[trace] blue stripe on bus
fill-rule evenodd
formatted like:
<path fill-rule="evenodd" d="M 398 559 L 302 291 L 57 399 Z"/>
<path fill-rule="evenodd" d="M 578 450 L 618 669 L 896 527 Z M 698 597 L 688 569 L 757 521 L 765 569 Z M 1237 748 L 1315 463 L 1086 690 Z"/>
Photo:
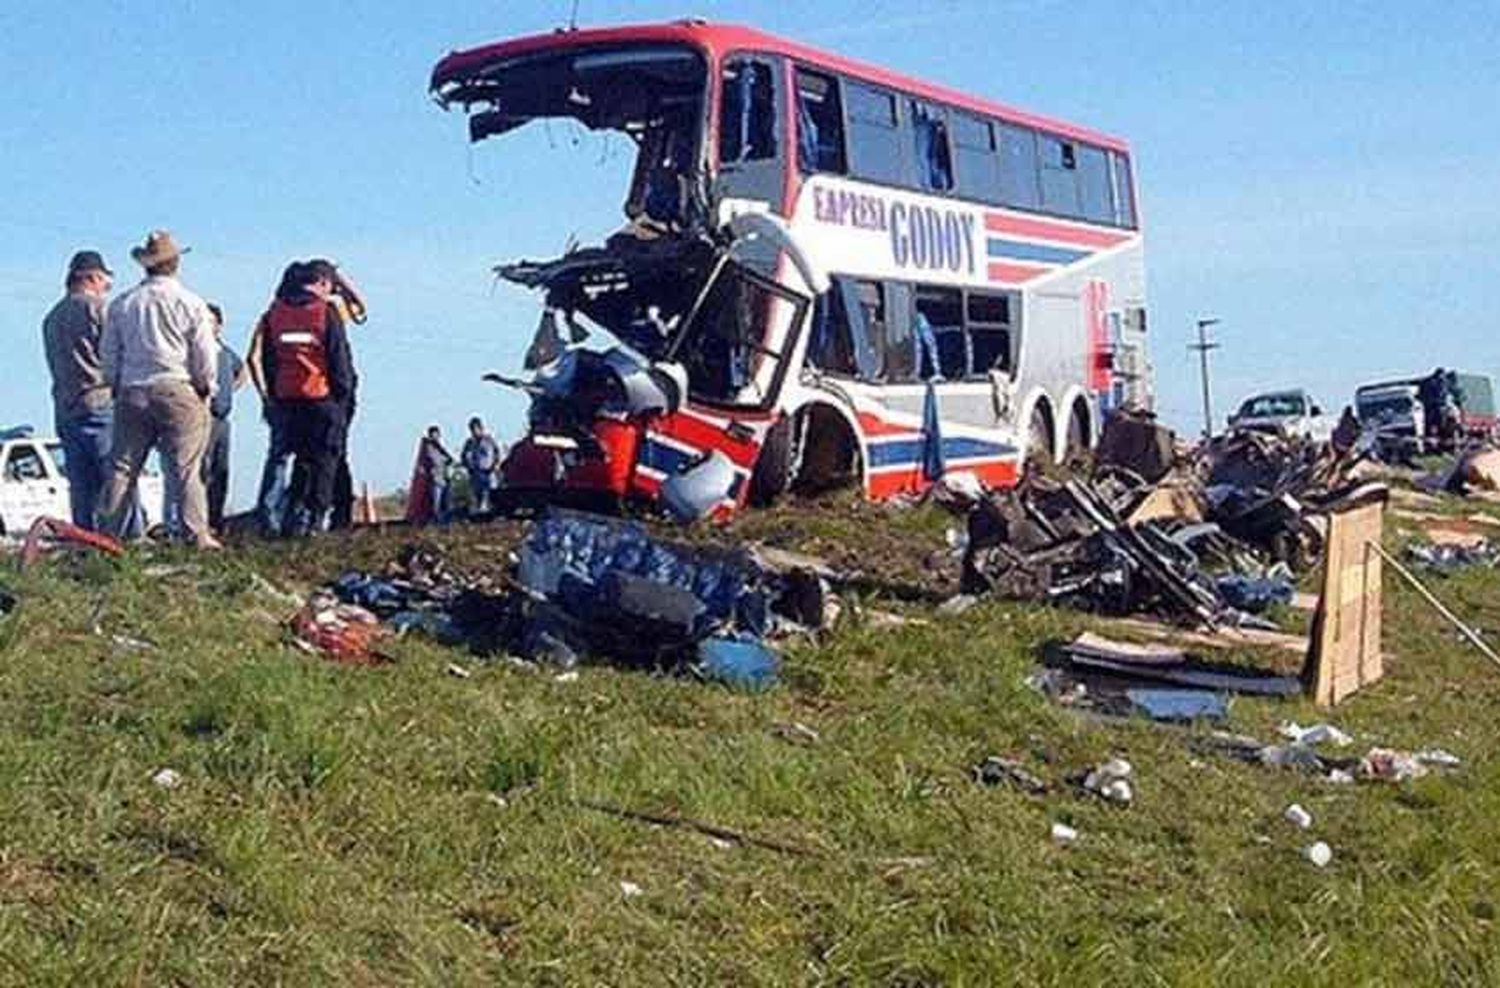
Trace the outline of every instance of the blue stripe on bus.
<path fill-rule="evenodd" d="M 668 478 L 682 472 L 689 464 L 698 459 L 701 454 L 690 454 L 671 446 L 647 437 L 643 443 L 638 459 L 639 464 L 660 472 Z M 744 481 L 743 475 L 737 467 L 734 480 L 728 496 L 737 500 Z"/>
<path fill-rule="evenodd" d="M 1089 256 L 1090 252 L 990 237 L 988 241 L 988 256 L 1047 263 L 1068 264 Z"/>
<path fill-rule="evenodd" d="M 922 438 L 881 442 L 877 440 L 871 443 L 869 449 L 869 459 L 871 467 L 883 467 L 915 463 L 921 460 L 926 443 Z M 1012 446 L 963 437 L 944 437 L 943 442 L 943 453 L 945 458 L 958 459 L 999 458 L 1014 454 L 1018 451 Z"/>

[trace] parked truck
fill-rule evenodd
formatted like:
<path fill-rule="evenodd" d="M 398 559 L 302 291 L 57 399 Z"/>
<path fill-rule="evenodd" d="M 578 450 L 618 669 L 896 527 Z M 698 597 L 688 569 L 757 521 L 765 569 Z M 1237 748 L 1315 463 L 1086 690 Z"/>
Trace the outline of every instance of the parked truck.
<path fill-rule="evenodd" d="M 1432 452 L 1450 451 L 1466 441 L 1495 434 L 1497 420 L 1492 381 L 1488 375 L 1439 369 L 1423 377 L 1390 380 L 1363 385 L 1355 391 L 1355 410 L 1362 426 L 1375 434 L 1383 459 L 1401 459 Z"/>

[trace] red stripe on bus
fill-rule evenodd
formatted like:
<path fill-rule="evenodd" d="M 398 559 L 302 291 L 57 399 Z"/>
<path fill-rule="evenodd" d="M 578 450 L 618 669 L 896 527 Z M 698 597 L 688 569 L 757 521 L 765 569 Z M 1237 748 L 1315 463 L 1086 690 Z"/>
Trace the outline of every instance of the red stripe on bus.
<path fill-rule="evenodd" d="M 1052 269 L 1042 266 L 1029 264 L 1005 262 L 990 262 L 988 266 L 988 276 L 990 280 L 1007 283 L 1020 283 L 1028 281 L 1042 274 L 1048 273 Z"/>
<path fill-rule="evenodd" d="M 885 472 L 870 475 L 867 482 L 868 495 L 875 500 L 882 500 L 902 494 L 919 493 L 931 486 L 922 475 L 920 466 L 911 469 Z M 1012 459 L 954 468 L 951 472 L 966 472 L 974 474 L 986 485 L 992 488 L 1006 488 L 1015 486 L 1019 477 L 1018 465 Z"/>
<path fill-rule="evenodd" d="M 759 452 L 759 443 L 736 441 L 721 427 L 682 413 L 664 417 L 653 422 L 650 431 L 677 441 L 696 450 L 720 450 L 735 464 L 745 469 L 753 468 Z"/>
<path fill-rule="evenodd" d="M 1113 247 L 1131 238 L 1131 234 L 1077 227 L 1047 220 L 1012 216 L 1003 214 L 987 213 L 985 223 L 987 231 L 992 232 L 1050 239 L 1074 245 L 1093 247 Z"/>
<path fill-rule="evenodd" d="M 859 412 L 857 418 L 861 429 L 867 438 L 880 437 L 896 435 L 920 435 L 920 427 L 893 425 L 887 423 L 870 413 Z"/>

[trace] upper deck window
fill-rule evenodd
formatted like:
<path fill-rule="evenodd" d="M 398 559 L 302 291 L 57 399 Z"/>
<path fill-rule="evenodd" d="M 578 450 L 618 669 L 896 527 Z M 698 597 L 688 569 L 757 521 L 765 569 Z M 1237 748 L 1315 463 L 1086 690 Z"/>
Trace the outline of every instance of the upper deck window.
<path fill-rule="evenodd" d="M 1114 212 L 1110 170 L 1107 154 L 1101 149 L 1087 145 L 1079 145 L 1077 150 L 1081 217 L 1092 222 L 1106 224 L 1114 222 Z"/>
<path fill-rule="evenodd" d="M 1038 177 L 1038 158 L 1037 135 L 1029 129 L 1002 124 L 1000 128 L 1001 138 L 1000 152 L 1001 160 L 1001 200 L 1004 204 L 1023 209 L 1035 209 L 1041 206 L 1041 195 Z"/>
<path fill-rule="evenodd" d="M 848 114 L 848 160 L 850 175 L 895 186 L 904 185 L 906 173 L 896 97 L 889 92 L 849 81 L 845 86 Z"/>
<path fill-rule="evenodd" d="M 804 173 L 824 172 L 842 174 L 847 170 L 844 142 L 843 114 L 837 81 L 832 77 L 798 68 L 796 72 L 797 104 L 797 139 L 799 168 Z"/>
<path fill-rule="evenodd" d="M 914 144 L 915 168 L 918 187 L 929 191 L 948 192 L 954 188 L 954 172 L 949 139 L 947 113 L 942 108 L 913 101 L 910 106 Z"/>
<path fill-rule="evenodd" d="M 954 151 L 957 189 L 963 197 L 998 203 L 1001 197 L 1001 164 L 996 139 L 996 124 L 960 111 L 950 114 Z"/>
<path fill-rule="evenodd" d="M 1121 227 L 1134 228 L 1137 222 L 1134 203 L 1134 193 L 1129 158 L 1118 152 L 1111 151 L 1110 162 L 1114 224 Z"/>
<path fill-rule="evenodd" d="M 1040 148 L 1041 207 L 1046 211 L 1063 216 L 1077 216 L 1081 214 L 1081 203 L 1079 191 L 1077 146 L 1072 142 L 1043 134 L 1039 140 Z"/>
<path fill-rule="evenodd" d="M 775 101 L 775 88 L 771 65 L 760 61 L 735 61 L 727 65 L 723 74 L 719 124 L 719 159 L 722 164 L 772 159 L 777 155 Z"/>

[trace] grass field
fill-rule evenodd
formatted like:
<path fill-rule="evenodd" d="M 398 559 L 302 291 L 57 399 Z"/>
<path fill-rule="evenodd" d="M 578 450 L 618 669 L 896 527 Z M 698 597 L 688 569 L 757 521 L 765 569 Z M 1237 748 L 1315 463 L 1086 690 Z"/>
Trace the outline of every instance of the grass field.
<path fill-rule="evenodd" d="M 118 562 L 57 560 L 23 575 L 6 562 L 0 577 L 23 601 L 0 628 L 0 981 L 18 985 L 407 985 L 504 984 L 711 985 L 1268 985 L 1500 984 L 1500 768 L 1500 670 L 1458 640 L 1417 597 L 1387 577 L 1388 677 L 1335 712 L 1359 746 L 1446 747 L 1466 760 L 1462 771 L 1408 783 L 1347 786 L 1193 753 L 1190 731 L 1085 719 L 1054 707 L 1023 684 L 1041 641 L 1089 627 L 1087 616 L 992 602 L 953 617 L 876 590 L 820 641 L 790 644 L 780 687 L 762 696 L 598 666 L 569 681 L 405 638 L 390 668 L 341 668 L 286 646 L 280 624 L 288 611 L 256 578 L 300 592 L 347 566 L 383 563 L 406 538 L 395 530 L 294 546 L 251 543 L 214 559 L 155 549 Z M 737 533 L 818 551 L 892 582 L 952 592 L 953 563 L 939 559 L 943 518 L 840 503 L 746 518 Z M 1064 778 L 1114 753 L 1132 760 L 1138 775 L 1134 805 L 1122 809 L 1075 793 Z M 1437 585 L 1459 614 L 1500 631 L 1500 575 L 1473 571 Z M 987 754 L 1017 755 L 1057 787 L 1043 798 L 974 784 L 968 769 Z M 515 529 L 458 527 L 434 537 L 461 563 L 499 566 Z M 622 818 L 585 803 L 697 818 L 800 850 L 773 850 Z M 1279 719 L 1323 719 L 1307 704 L 1237 699 L 1232 727 L 1270 739 Z M 1317 870 L 1298 851 L 1320 837 L 1335 849 L 1330 867 Z M 1280 819 L 1295 800 L 1317 821 L 1307 834 Z M 1069 848 L 1048 839 L 1052 822 L 1069 822 L 1083 837 Z M 898 628 L 868 616 L 878 608 L 914 619 Z M 777 730 L 792 721 L 815 728 L 816 742 Z M 165 766 L 182 776 L 174 790 L 150 781 Z M 474 670 L 467 680 L 444 672 L 453 661 Z"/>

